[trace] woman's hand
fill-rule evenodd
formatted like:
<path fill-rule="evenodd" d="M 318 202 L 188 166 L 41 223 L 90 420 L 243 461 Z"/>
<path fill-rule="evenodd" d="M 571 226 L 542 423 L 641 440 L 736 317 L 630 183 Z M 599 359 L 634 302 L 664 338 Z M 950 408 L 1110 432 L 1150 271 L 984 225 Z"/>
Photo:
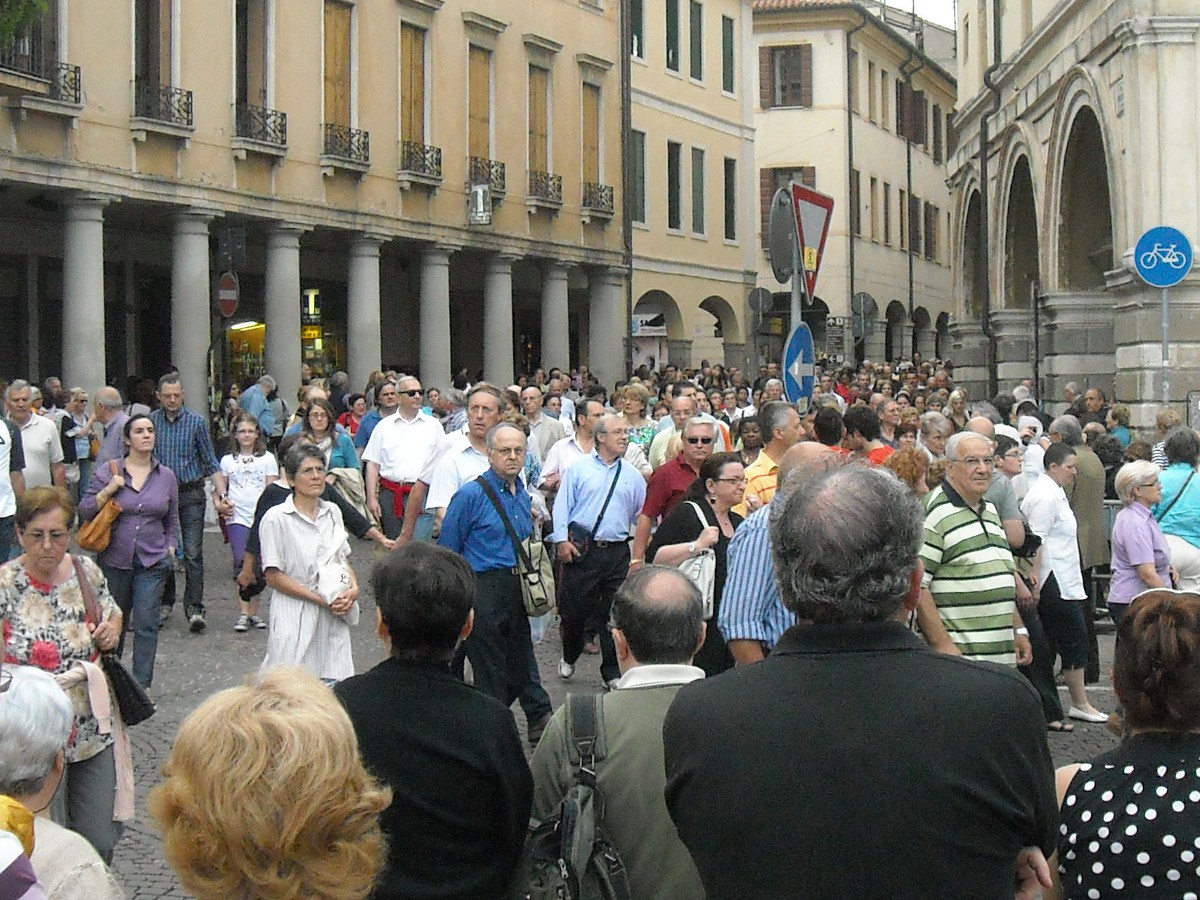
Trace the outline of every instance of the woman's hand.
<path fill-rule="evenodd" d="M 98 624 L 89 623 L 88 627 L 91 632 L 93 641 L 101 651 L 108 651 L 114 649 L 119 642 L 122 625 L 122 618 L 118 615 Z"/>
<path fill-rule="evenodd" d="M 104 500 L 109 499 L 116 494 L 119 490 L 125 486 L 125 481 L 122 475 L 116 472 L 112 477 L 107 485 L 100 493 L 105 495 Z"/>
<path fill-rule="evenodd" d="M 330 606 L 330 610 L 336 615 L 343 616 L 350 612 L 358 594 L 358 588 L 354 586 L 335 597 Z"/>
<path fill-rule="evenodd" d="M 707 526 L 701 533 L 695 542 L 696 550 L 698 551 L 712 548 L 719 541 L 720 532 L 718 526 Z"/>

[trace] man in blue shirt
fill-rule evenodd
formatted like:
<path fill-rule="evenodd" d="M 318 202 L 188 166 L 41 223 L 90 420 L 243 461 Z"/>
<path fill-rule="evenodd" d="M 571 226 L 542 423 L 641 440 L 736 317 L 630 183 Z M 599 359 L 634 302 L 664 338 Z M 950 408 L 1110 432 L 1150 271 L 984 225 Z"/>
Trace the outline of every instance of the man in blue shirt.
<path fill-rule="evenodd" d="M 519 698 L 526 717 L 529 743 L 535 747 L 553 713 L 549 697 L 541 686 L 517 571 L 519 563 L 509 532 L 480 481 L 490 486 L 520 541 L 528 537 L 533 529 L 531 498 L 519 477 L 526 459 L 526 436 L 516 425 L 502 423 L 489 430 L 486 440 L 489 469 L 476 479 L 468 481 L 455 492 L 446 509 L 438 544 L 464 556 L 476 576 L 475 623 L 464 649 L 473 669 L 475 687 L 507 706 Z"/>
<path fill-rule="evenodd" d="M 354 438 L 354 443 L 361 456 L 367 445 L 374 428 L 382 419 L 394 414 L 399 406 L 399 397 L 396 380 L 387 380 L 379 388 L 376 395 L 377 405 L 363 417 Z"/>
<path fill-rule="evenodd" d="M 621 415 L 606 415 L 593 427 L 594 451 L 567 469 L 554 505 L 554 538 L 559 559 L 565 564 L 558 595 L 563 653 L 558 672 L 565 681 L 573 675 L 576 662 L 583 649 L 584 627 L 592 626 L 598 634 L 602 651 L 601 676 L 608 686 L 621 677 L 608 621 L 613 596 L 627 576 L 630 564 L 629 533 L 645 501 L 646 483 L 640 472 L 623 458 L 629 442 L 629 429 Z"/>
<path fill-rule="evenodd" d="M 184 390 L 177 373 L 170 373 L 159 379 L 157 394 L 160 408 L 151 413 L 156 435 L 155 455 L 160 463 L 171 469 L 178 481 L 178 508 L 186 582 L 184 596 L 185 612 L 192 632 L 199 633 L 206 627 L 203 597 L 203 538 L 206 503 L 205 481 L 219 469 L 208 425 L 204 418 L 184 406 Z M 166 580 L 160 622 L 164 623 L 175 603 L 175 579 L 173 567 Z"/>
<path fill-rule="evenodd" d="M 257 419 L 262 436 L 267 440 L 274 432 L 276 423 L 274 414 L 271 409 L 267 398 L 276 387 L 276 382 L 272 376 L 264 373 L 256 383 L 245 390 L 238 399 L 239 407 Z"/>

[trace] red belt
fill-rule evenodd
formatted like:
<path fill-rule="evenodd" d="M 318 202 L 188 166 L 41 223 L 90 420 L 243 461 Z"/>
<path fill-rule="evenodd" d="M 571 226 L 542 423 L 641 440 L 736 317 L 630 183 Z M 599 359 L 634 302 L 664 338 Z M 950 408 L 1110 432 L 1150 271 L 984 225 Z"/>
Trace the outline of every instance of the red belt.
<path fill-rule="evenodd" d="M 403 519 L 407 498 L 413 487 L 413 483 L 398 483 L 382 477 L 380 477 L 380 481 L 381 487 L 393 493 L 393 503 L 394 513 L 397 520 Z"/>

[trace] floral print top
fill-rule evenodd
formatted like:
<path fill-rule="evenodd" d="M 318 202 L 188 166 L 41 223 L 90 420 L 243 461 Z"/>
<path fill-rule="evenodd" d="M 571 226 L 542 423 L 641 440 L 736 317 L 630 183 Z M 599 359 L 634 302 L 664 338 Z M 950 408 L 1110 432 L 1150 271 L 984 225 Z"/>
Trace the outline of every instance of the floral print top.
<path fill-rule="evenodd" d="M 33 665 L 55 675 L 66 672 L 74 661 L 95 661 L 97 651 L 86 623 L 86 603 L 76 575 L 56 587 L 34 581 L 20 561 L 14 560 L 0 568 L 0 607 L 5 645 L 4 664 Z M 91 711 L 86 681 L 65 690 L 74 710 L 74 727 L 65 754 L 68 763 L 83 761 L 96 755 L 112 743 L 112 735 L 100 733 L 97 720 Z M 105 620 L 120 613 L 112 597 L 100 568 L 90 557 L 79 556 Z"/>
<path fill-rule="evenodd" d="M 631 429 L 629 435 L 629 441 L 639 445 L 648 451 L 650 445 L 657 433 L 657 424 L 652 421 L 648 424 L 638 428 Z"/>

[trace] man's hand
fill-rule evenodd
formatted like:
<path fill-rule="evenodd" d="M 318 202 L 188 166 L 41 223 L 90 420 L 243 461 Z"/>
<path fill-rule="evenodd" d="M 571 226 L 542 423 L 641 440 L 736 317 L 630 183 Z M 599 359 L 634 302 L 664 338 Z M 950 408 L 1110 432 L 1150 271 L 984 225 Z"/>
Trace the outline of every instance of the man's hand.
<path fill-rule="evenodd" d="M 236 584 L 242 588 L 247 588 L 254 584 L 256 579 L 254 573 L 253 568 L 244 566 L 238 573 L 235 579 Z"/>
<path fill-rule="evenodd" d="M 1038 900 L 1041 896 L 1043 888 L 1051 888 L 1053 884 L 1049 865 L 1041 849 L 1036 847 L 1024 847 L 1019 851 L 1014 865 L 1015 893 L 1014 900 Z"/>
<path fill-rule="evenodd" d="M 1023 666 L 1031 664 L 1033 660 L 1033 653 L 1031 643 L 1027 635 L 1015 635 L 1016 665 Z"/>
<path fill-rule="evenodd" d="M 557 551 L 558 559 L 563 562 L 568 564 L 572 562 L 579 556 L 579 552 L 575 545 L 569 541 L 562 541 L 557 544 Z"/>
<path fill-rule="evenodd" d="M 382 522 L 382 512 L 380 504 L 377 497 L 376 497 L 369 500 L 367 505 L 370 512 L 377 522 Z"/>

